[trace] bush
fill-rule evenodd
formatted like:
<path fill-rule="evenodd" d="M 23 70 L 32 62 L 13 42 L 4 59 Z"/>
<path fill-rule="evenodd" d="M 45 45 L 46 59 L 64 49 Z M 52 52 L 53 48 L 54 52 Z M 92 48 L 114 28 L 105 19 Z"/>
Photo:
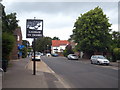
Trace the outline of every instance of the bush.
<path fill-rule="evenodd" d="M 2 58 L 6 60 L 9 60 L 10 53 L 12 50 L 14 46 L 15 38 L 13 35 L 5 32 L 3 33 L 2 34 Z"/>
<path fill-rule="evenodd" d="M 64 49 L 63 54 L 66 58 L 68 54 L 67 55 L 67 50 L 65 50 Z"/>
<path fill-rule="evenodd" d="M 116 60 L 120 60 L 120 48 L 114 48 L 113 51 L 115 61 Z"/>
<path fill-rule="evenodd" d="M 22 58 L 26 58 L 27 56 L 27 48 L 25 47 L 21 50 L 22 52 Z"/>

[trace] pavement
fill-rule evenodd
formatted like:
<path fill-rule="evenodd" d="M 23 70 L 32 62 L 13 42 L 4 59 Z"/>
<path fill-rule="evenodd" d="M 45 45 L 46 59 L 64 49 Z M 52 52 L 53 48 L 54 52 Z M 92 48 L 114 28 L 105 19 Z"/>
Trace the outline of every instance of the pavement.
<path fill-rule="evenodd" d="M 2 88 L 68 88 L 70 87 L 66 85 L 68 84 L 65 84 L 59 76 L 54 73 L 55 72 L 51 70 L 42 60 L 40 61 L 36 61 L 36 75 L 33 75 L 33 69 L 32 71 L 33 67 L 32 68 L 33 64 L 33 61 L 30 60 L 30 58 L 25 58 L 27 59 L 12 60 L 10 61 L 9 68 L 8 67 L 7 72 L 4 73 L 3 84 L 2 83 Z"/>

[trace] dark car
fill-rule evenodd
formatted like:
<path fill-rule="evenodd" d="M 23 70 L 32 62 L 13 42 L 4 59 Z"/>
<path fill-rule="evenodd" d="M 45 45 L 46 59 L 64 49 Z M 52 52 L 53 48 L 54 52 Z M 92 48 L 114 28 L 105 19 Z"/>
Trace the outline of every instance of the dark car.
<path fill-rule="evenodd" d="M 50 54 L 54 57 L 58 57 L 59 55 L 55 53 Z"/>

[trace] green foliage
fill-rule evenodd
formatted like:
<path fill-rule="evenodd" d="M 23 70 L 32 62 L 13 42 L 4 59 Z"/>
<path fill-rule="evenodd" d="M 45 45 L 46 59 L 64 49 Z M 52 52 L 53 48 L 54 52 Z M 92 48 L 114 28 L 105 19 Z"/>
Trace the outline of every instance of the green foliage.
<path fill-rule="evenodd" d="M 1 4 L 0 5 L 2 10 L 2 58 L 5 59 L 9 59 L 9 56 L 11 52 L 14 45 L 15 37 L 13 36 L 13 32 L 18 26 L 17 22 L 18 24 L 18 20 L 16 20 L 16 13 L 12 13 L 7 15 L 6 14 L 4 10 L 5 8 L 6 7 Z"/>
<path fill-rule="evenodd" d="M 16 13 L 11 13 L 6 15 L 5 10 L 4 12 L 5 7 L 6 6 L 4 6 L 1 4 L 0 4 L 2 12 L 2 32 L 4 32 L 13 33 L 13 32 L 18 26 L 18 20 L 16 18 Z"/>
<path fill-rule="evenodd" d="M 59 37 L 53 37 L 52 41 L 53 40 L 60 40 Z"/>
<path fill-rule="evenodd" d="M 18 24 L 18 20 L 16 20 L 16 13 L 11 13 L 9 14 L 5 16 L 4 15 L 3 21 L 4 19 L 3 24 L 3 32 L 6 32 L 13 33 L 14 31 L 18 26 L 17 22 Z"/>
<path fill-rule="evenodd" d="M 112 25 L 107 21 L 109 20 L 103 12 L 101 8 L 97 7 L 95 9 L 91 10 L 84 14 L 79 17 L 78 18 L 74 25 L 73 35 L 71 35 L 71 37 L 77 44 L 78 42 L 77 47 L 77 49 L 82 51 L 85 52 L 93 52 L 97 51 L 98 52 L 102 52 L 109 51 L 110 47 L 111 39 L 111 35 L 109 33 L 111 30 L 108 28 Z"/>
<path fill-rule="evenodd" d="M 115 31 L 113 32 L 112 32 L 111 36 L 112 34 L 112 40 L 111 49 L 112 57 L 112 61 L 120 60 L 120 32 Z"/>
<path fill-rule="evenodd" d="M 24 47 L 29 47 L 30 45 L 29 41 L 25 40 L 22 40 L 22 45 L 26 46 Z"/>
<path fill-rule="evenodd" d="M 25 47 L 21 50 L 22 54 L 22 58 L 26 58 L 27 56 L 27 48 Z"/>
<path fill-rule="evenodd" d="M 112 39 L 114 46 L 115 47 L 116 47 L 120 48 L 120 32 L 114 31 L 112 34 Z"/>
<path fill-rule="evenodd" d="M 120 59 L 120 48 L 114 48 L 113 51 L 116 56 L 117 59 Z"/>
<path fill-rule="evenodd" d="M 66 48 L 63 52 L 63 54 L 66 58 L 68 54 Z"/>
<path fill-rule="evenodd" d="M 72 47 L 69 43 L 69 45 L 67 45 L 65 50 L 64 50 L 63 54 L 66 58 L 69 54 L 74 54 L 73 49 L 72 51 Z"/>
<path fill-rule="evenodd" d="M 30 47 L 26 50 L 29 52 L 31 52 L 32 48 Z"/>
<path fill-rule="evenodd" d="M 11 52 L 13 47 L 14 47 L 14 43 L 15 39 L 13 35 L 5 32 L 6 33 L 2 33 L 2 58 L 6 60 L 10 59 L 9 58 L 10 52 Z"/>
<path fill-rule="evenodd" d="M 36 50 L 40 52 L 45 52 L 45 50 L 49 50 L 50 51 L 51 50 L 52 40 L 50 37 L 45 37 L 41 38 L 38 38 L 36 41 Z M 34 47 L 34 44 L 33 45 Z"/>

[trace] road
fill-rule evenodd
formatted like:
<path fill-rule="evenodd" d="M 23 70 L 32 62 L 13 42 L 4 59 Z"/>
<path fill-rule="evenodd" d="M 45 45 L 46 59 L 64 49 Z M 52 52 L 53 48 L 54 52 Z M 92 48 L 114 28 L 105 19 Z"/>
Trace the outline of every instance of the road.
<path fill-rule="evenodd" d="M 72 88 L 118 88 L 118 71 L 119 70 L 115 69 L 112 68 L 108 66 L 94 65 L 89 63 L 91 62 L 86 62 L 86 63 L 79 60 L 80 61 L 72 60 L 68 60 L 64 57 L 48 57 L 42 56 L 44 57 L 41 57 L 44 62 L 59 76 Z"/>

